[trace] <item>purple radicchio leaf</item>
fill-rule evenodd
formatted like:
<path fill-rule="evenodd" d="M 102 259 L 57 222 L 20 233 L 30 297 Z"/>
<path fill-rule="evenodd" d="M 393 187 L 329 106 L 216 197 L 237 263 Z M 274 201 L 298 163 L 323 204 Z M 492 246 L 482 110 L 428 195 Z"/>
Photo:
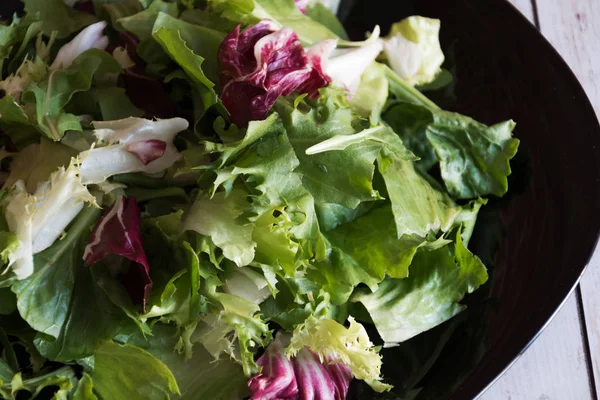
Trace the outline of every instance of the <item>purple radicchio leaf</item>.
<path fill-rule="evenodd" d="M 225 38 L 220 47 L 218 57 L 221 79 L 221 100 L 229 112 L 231 121 L 241 127 L 246 127 L 249 121 L 264 119 L 279 96 L 288 96 L 293 92 L 306 93 L 312 98 L 319 97 L 318 89 L 327 86 L 332 81 L 322 69 L 320 60 L 316 60 L 317 54 L 309 57 L 302 46 L 296 33 L 289 28 L 278 29 L 277 25 L 267 19 L 241 32 L 239 25 Z"/>
<path fill-rule="evenodd" d="M 89 243 L 86 247 L 84 254 L 84 262 L 87 267 L 99 262 L 112 255 L 121 256 L 131 261 L 129 269 L 120 277 L 123 284 L 130 296 L 134 304 L 142 304 L 142 312 L 145 312 L 145 304 L 152 288 L 152 281 L 149 274 L 149 264 L 142 244 L 141 233 L 141 217 L 137 200 L 133 197 L 119 196 L 111 208 L 107 210 L 93 228 Z"/>
<path fill-rule="evenodd" d="M 308 6 L 310 2 L 310 0 L 295 0 L 296 8 L 297 6 L 298 10 L 304 14 L 308 13 L 307 12 Z"/>
<path fill-rule="evenodd" d="M 163 156 L 166 150 L 167 144 L 165 141 L 159 140 L 153 139 L 155 140 L 147 140 L 139 142 L 135 142 L 131 144 L 127 147 L 127 151 L 132 154 L 136 156 L 144 165 L 148 165 L 151 162 Z"/>
<path fill-rule="evenodd" d="M 259 358 L 257 364 L 262 367 L 261 373 L 251 378 L 248 384 L 251 394 L 251 400 L 345 400 L 349 386 L 353 376 L 350 368 L 332 357 L 321 361 L 318 355 L 305 347 L 300 350 L 295 357 L 289 359 L 285 354 L 285 338 L 280 333 L 275 340 L 268 347 L 264 355 Z"/>

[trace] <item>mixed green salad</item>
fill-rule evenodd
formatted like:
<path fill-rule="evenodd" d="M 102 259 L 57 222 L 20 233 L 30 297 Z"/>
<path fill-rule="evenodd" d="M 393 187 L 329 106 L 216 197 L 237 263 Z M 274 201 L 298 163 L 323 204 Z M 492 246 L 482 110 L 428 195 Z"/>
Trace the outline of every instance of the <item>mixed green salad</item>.
<path fill-rule="evenodd" d="M 468 248 L 479 211 L 489 196 L 504 196 L 519 141 L 512 137 L 513 121 L 488 126 L 462 115 L 442 110 L 424 94 L 452 84 L 452 75 L 443 65 L 439 21 L 415 15 L 397 22 L 385 36 L 376 25 L 361 41 L 351 41 L 335 14 L 339 2 L 316 0 L 23 0 L 24 8 L 0 26 L 0 131 L 2 188 L 0 198 L 0 396 L 9 399 L 32 398 L 126 400 L 149 399 L 345 399 L 352 379 L 365 381 L 376 393 L 394 390 L 381 372 L 381 347 L 397 346 L 463 311 L 462 299 L 488 280 L 487 268 Z"/>

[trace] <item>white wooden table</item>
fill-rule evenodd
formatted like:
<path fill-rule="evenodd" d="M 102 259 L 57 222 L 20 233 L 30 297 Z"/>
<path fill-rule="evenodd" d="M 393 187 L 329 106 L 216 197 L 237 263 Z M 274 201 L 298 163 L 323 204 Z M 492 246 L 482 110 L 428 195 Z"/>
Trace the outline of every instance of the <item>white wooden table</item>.
<path fill-rule="evenodd" d="M 480 400 L 598 400 L 600 396 L 600 250 L 599 246 L 578 288 L 548 327 L 507 373 L 503 376 L 482 396 Z M 509 0 L 536 25 L 567 61 L 583 85 L 598 115 L 600 115 L 600 0 Z"/>

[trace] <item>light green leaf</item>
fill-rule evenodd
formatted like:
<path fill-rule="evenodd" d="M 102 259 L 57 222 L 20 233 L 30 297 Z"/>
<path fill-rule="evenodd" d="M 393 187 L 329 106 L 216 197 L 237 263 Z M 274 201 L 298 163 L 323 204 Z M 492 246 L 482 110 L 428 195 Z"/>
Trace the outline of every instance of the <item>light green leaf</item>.
<path fill-rule="evenodd" d="M 35 15 L 39 12 L 39 19 L 42 23 L 42 30 L 46 36 L 50 36 L 53 31 L 58 31 L 58 38 L 66 38 L 74 33 L 91 24 L 97 22 L 97 18 L 91 14 L 79 11 L 69 6 L 62 0 L 24 0 L 26 10 L 28 14 Z"/>
<path fill-rule="evenodd" d="M 151 38 L 153 27 L 158 17 L 159 13 L 164 13 L 176 18 L 178 15 L 178 8 L 176 3 L 172 3 L 161 0 L 153 0 L 148 8 L 132 15 L 122 17 L 117 20 L 114 25 L 118 29 L 124 30 L 132 33 L 138 37 L 142 41 L 146 40 Z"/>
<path fill-rule="evenodd" d="M 218 50 L 221 43 L 225 37 L 224 33 L 198 25 L 191 24 L 173 17 L 170 15 L 162 12 L 158 14 L 152 30 L 152 34 L 156 34 L 161 28 L 179 32 L 180 39 L 184 42 L 185 46 L 191 50 L 193 54 L 203 59 L 202 69 L 209 82 L 219 82 L 219 73 L 217 59 Z M 178 55 L 176 62 L 186 59 L 185 64 L 189 66 L 185 70 L 188 74 L 194 69 L 194 79 L 200 78 L 200 74 L 193 66 L 194 59 L 199 60 L 195 57 L 191 57 L 186 51 L 186 55 Z M 167 45 L 172 51 L 178 51 L 177 47 L 181 48 L 182 43 L 177 42 L 173 43 L 165 36 L 162 41 L 169 40 L 163 46 Z"/>
<path fill-rule="evenodd" d="M 321 1 L 317 1 L 307 7 L 306 15 L 315 21 L 326 27 L 342 39 L 349 40 L 349 38 L 342 24 L 335 14 L 336 13 Z M 337 4 L 332 5 L 337 9 L 339 5 L 339 0 Z M 336 0 L 335 0 L 328 3 L 336 3 Z"/>
<path fill-rule="evenodd" d="M 459 208 L 446 193 L 437 188 L 435 183 L 431 178 L 427 178 L 416 170 L 412 162 L 395 157 L 382 155 L 378 159 L 378 168 L 385 181 L 397 228 L 398 238 L 405 234 L 425 237 L 431 232 L 445 231 L 449 230 L 458 212 Z"/>
<path fill-rule="evenodd" d="M 154 39 L 158 41 L 171 58 L 184 70 L 189 79 L 193 84 L 202 105 L 203 109 L 202 113 L 196 112 L 195 119 L 199 120 L 207 109 L 220 102 L 220 101 L 214 89 L 214 83 L 206 77 L 201 67 L 206 59 L 194 53 L 182 39 L 180 33 L 176 30 L 162 27 L 153 33 Z"/>
<path fill-rule="evenodd" d="M 146 350 L 164 363 L 170 369 L 177 381 L 182 400 L 210 399 L 221 400 L 236 400 L 244 398 L 248 395 L 247 379 L 244 374 L 241 366 L 229 357 L 223 357 L 217 360 L 200 344 L 194 345 L 192 359 L 187 359 L 175 349 L 180 336 L 178 330 L 172 325 L 157 323 L 153 329 L 153 335 L 145 338 L 138 334 L 133 338 L 129 338 L 129 342 Z"/>
<path fill-rule="evenodd" d="M 485 267 L 478 258 L 468 251 L 462 243 L 459 233 L 457 233 L 456 245 L 443 247 L 433 251 L 419 250 L 413 261 L 409 277 L 404 279 L 389 279 L 381 283 L 376 293 L 358 292 L 353 296 L 353 301 L 360 301 L 367 309 L 379 333 L 388 346 L 403 342 L 446 321 L 464 309 L 459 303 L 466 293 L 470 293 L 486 282 L 488 277 Z"/>
<path fill-rule="evenodd" d="M 303 185 L 313 196 L 317 204 L 328 203 L 336 203 L 348 208 L 355 208 L 362 202 L 380 199 L 378 192 L 374 190 L 372 183 L 374 171 L 374 162 L 380 149 L 378 145 L 367 142 L 350 146 L 342 152 L 328 152 L 311 155 L 307 155 L 307 149 L 318 143 L 336 136 L 352 135 L 361 130 L 355 128 L 356 118 L 348 108 L 336 105 L 331 97 L 322 97 L 317 105 L 305 113 L 281 102 L 276 108 L 281 115 L 290 141 L 300 162 L 297 171 L 303 175 Z"/>
<path fill-rule="evenodd" d="M 70 366 L 65 366 L 54 371 L 28 379 L 23 379 L 21 373 L 17 373 L 13 378 L 11 382 L 0 386 L 0 395 L 13 399 L 20 396 L 15 396 L 19 391 L 26 391 L 31 393 L 31 398 L 35 398 L 46 388 L 55 387 L 54 399 L 67 399 L 72 392 L 77 382 L 76 376 L 74 371 Z"/>
<path fill-rule="evenodd" d="M 7 95 L 0 100 L 0 114 L 3 118 L 0 118 L 0 127 L 7 133 L 11 140 L 19 150 L 21 150 L 29 145 L 38 141 L 42 133 L 37 128 L 33 122 L 30 122 L 25 112 L 17 102 L 9 95 Z"/>
<path fill-rule="evenodd" d="M 235 220 L 241 216 L 247 206 L 247 194 L 241 190 L 235 190 L 227 196 L 225 192 L 218 192 L 211 198 L 205 193 L 200 195 L 193 204 L 184 222 L 184 229 L 195 231 L 203 235 L 210 236 L 213 242 L 222 249 L 225 257 L 235 262 L 239 266 L 249 265 L 254 258 L 256 244 L 252 239 L 253 226 L 248 222 Z"/>
<path fill-rule="evenodd" d="M 75 390 L 73 394 L 73 400 L 98 400 L 96 396 L 93 391 L 93 381 L 88 373 L 84 372 L 82 377 L 79 381 Z"/>
<path fill-rule="evenodd" d="M 389 84 L 385 74 L 385 68 L 381 63 L 373 62 L 363 73 L 357 91 L 348 104 L 358 113 L 365 118 L 373 116 L 380 119 L 380 113 L 388 98 L 389 92 Z M 373 122 L 377 123 L 380 121 L 376 120 Z"/>
<path fill-rule="evenodd" d="M 144 112 L 133 105 L 133 104 L 126 94 L 125 89 L 118 87 L 108 87 L 106 88 L 98 88 L 93 91 L 93 95 L 100 108 L 101 115 L 103 120 L 108 121 L 117 120 L 132 117 L 143 117 Z"/>
<path fill-rule="evenodd" d="M 394 71 L 411 85 L 424 84 L 432 82 L 441 70 L 441 66 L 444 61 L 444 56 L 439 41 L 440 21 L 419 16 L 411 16 L 397 23 L 393 24 L 389 36 L 384 42 L 384 50 L 388 60 Z"/>
<path fill-rule="evenodd" d="M 130 345 L 121 345 L 110 342 L 105 342 L 97 347 L 94 353 L 94 370 L 90 375 L 94 384 L 94 390 L 101 397 L 105 399 L 134 399 L 141 398 L 150 400 L 155 399 L 170 399 L 170 393 L 180 394 L 176 380 L 169 368 L 162 362 L 143 349 Z"/>
<path fill-rule="evenodd" d="M 76 58 L 70 68 L 52 71 L 46 80 L 38 84 L 32 84 L 22 97 L 24 103 L 35 104 L 36 114 L 36 121 L 39 128 L 47 137 L 56 141 L 60 140 L 67 130 L 82 130 L 80 123 L 74 115 L 64 113 L 64 107 L 69 103 L 74 93 L 90 90 L 93 77 L 97 74 L 121 72 L 121 68 L 114 58 L 104 51 L 93 49 L 87 51 Z"/>
<path fill-rule="evenodd" d="M 348 328 L 330 319 L 317 319 L 311 316 L 304 324 L 296 328 L 292 337 L 290 345 L 286 350 L 287 355 L 294 356 L 305 346 L 317 354 L 324 361 L 333 355 L 350 368 L 355 378 L 366 381 L 377 393 L 391 390 L 393 386 L 383 383 L 380 372 L 382 361 L 380 356 L 370 340 L 364 327 L 349 316 L 350 324 Z"/>
<path fill-rule="evenodd" d="M 451 195 L 460 199 L 469 199 L 492 194 L 498 196 L 504 195 L 508 189 L 507 177 L 511 174 L 510 161 L 518 152 L 519 140 L 511 137 L 515 124 L 512 120 L 488 127 L 469 118 L 456 114 L 444 112 L 438 112 L 435 116 L 435 121 L 427 128 L 427 137 L 432 145 L 440 161 L 441 174 L 447 188 Z"/>

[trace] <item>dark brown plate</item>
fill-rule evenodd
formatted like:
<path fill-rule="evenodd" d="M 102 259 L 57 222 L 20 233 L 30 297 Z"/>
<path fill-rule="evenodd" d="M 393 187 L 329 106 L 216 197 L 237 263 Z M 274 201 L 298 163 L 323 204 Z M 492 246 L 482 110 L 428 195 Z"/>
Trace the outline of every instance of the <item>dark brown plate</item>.
<path fill-rule="evenodd" d="M 488 299 L 469 299 L 473 310 L 458 326 L 439 329 L 435 337 L 448 342 L 438 356 L 431 352 L 429 360 L 435 359 L 434 366 L 418 386 L 425 386 L 416 399 L 474 399 L 499 377 L 533 341 L 561 306 L 579 280 L 595 248 L 600 226 L 600 129 L 596 115 L 583 89 L 568 66 L 538 30 L 506 0 L 365 0 L 346 3 L 342 13 L 349 31 L 358 38 L 378 23 L 385 31 L 389 25 L 407 15 L 417 14 L 442 19 L 442 40 L 456 64 L 456 102 L 451 108 L 489 124 L 512 118 L 517 122 L 516 135 L 521 141 L 520 153 L 513 163 L 513 173 L 509 198 L 491 205 L 501 209 L 498 220 L 491 209 L 480 220 L 476 252 L 495 267 Z M 489 245 L 499 228 L 503 232 L 499 248 L 489 261 Z M 424 346 L 433 347 L 433 337 L 414 346 L 410 359 Z M 403 367 L 397 363 L 384 372 L 399 377 Z M 445 336 L 451 328 L 455 329 L 449 340 Z M 386 363 L 395 364 L 391 358 Z"/>
<path fill-rule="evenodd" d="M 595 247 L 600 227 L 600 128 L 595 114 L 581 86 L 569 68 L 548 42 L 514 7 L 504 0 L 359 0 L 343 2 L 341 12 L 345 25 L 354 36 L 360 37 L 378 23 L 385 30 L 392 23 L 408 15 L 417 14 L 442 19 L 442 40 L 456 68 L 455 100 L 450 107 L 488 124 L 511 118 L 518 122 L 516 135 L 522 141 L 520 153 L 514 161 L 510 195 L 502 200 L 492 201 L 480 218 L 473 244 L 474 250 L 492 268 L 490 284 L 468 299 L 469 308 L 457 318 L 394 349 L 386 350 L 384 375 L 398 387 L 396 393 L 385 398 L 450 399 L 473 399 L 502 374 L 531 343 L 555 314 L 579 280 Z M 4 20 L 19 2 L 15 0 L 1 0 L 0 15 Z M 374 398 L 372 393 L 358 385 L 353 388 L 353 397 Z"/>

